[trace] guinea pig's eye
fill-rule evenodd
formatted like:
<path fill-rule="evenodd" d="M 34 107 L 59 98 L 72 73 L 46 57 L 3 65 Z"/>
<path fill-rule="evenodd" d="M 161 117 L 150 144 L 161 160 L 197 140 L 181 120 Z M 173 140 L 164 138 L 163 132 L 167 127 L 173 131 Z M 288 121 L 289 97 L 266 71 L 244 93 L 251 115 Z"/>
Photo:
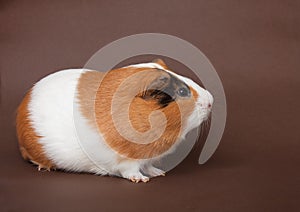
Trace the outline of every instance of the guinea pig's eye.
<path fill-rule="evenodd" d="M 179 88 L 178 92 L 177 92 L 179 96 L 184 97 L 185 97 L 189 95 L 189 90 L 186 88 L 183 87 Z"/>

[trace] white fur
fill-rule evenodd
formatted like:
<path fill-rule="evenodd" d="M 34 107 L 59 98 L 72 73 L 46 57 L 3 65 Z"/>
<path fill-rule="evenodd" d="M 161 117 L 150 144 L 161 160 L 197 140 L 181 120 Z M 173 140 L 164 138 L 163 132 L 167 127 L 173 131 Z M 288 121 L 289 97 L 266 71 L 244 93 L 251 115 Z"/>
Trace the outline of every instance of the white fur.
<path fill-rule="evenodd" d="M 101 134 L 90 126 L 87 121 L 80 112 L 76 96 L 76 88 L 80 75 L 87 70 L 79 69 L 71 69 L 57 72 L 46 77 L 39 81 L 33 88 L 31 94 L 31 100 L 29 104 L 30 119 L 32 120 L 32 124 L 38 135 L 43 136 L 37 141 L 42 145 L 46 155 L 55 165 L 58 168 L 70 171 L 87 172 L 98 174 L 122 175 L 124 177 L 129 178 L 140 177 L 139 173 L 134 172 L 130 174 L 130 170 L 139 170 L 145 161 L 132 160 L 128 161 L 118 162 L 118 155 L 106 145 Z M 147 180 L 147 177 L 143 176 L 142 180 Z"/>
<path fill-rule="evenodd" d="M 38 135 L 43 136 L 39 140 L 39 142 L 43 147 L 46 154 L 55 164 L 59 168 L 71 171 L 88 171 L 95 168 L 92 165 L 89 159 L 82 150 L 77 140 L 76 129 L 74 125 L 73 106 L 75 91 L 79 77 L 84 70 L 80 69 L 71 69 L 54 73 L 44 78 L 33 87 L 31 94 L 31 100 L 29 104 L 30 117 L 33 125 Z M 74 111 L 74 113 L 78 113 L 78 111 Z"/>
<path fill-rule="evenodd" d="M 70 69 L 57 72 L 46 77 L 39 81 L 33 88 L 31 94 L 31 100 L 29 104 L 30 119 L 32 120 L 32 124 L 38 135 L 42 136 L 38 142 L 42 145 L 46 155 L 58 168 L 70 171 L 90 172 L 103 175 L 107 174 L 112 175 L 120 175 L 126 178 L 136 180 L 148 181 L 149 177 L 143 176 L 142 171 L 152 177 L 164 174 L 164 172 L 152 166 L 154 159 L 142 160 L 123 159 L 120 163 L 120 156 L 110 148 L 107 145 L 100 132 L 89 125 L 87 121 L 80 113 L 76 91 L 78 80 L 83 72 L 89 71 L 84 69 Z M 190 117 L 188 127 L 185 128 L 183 138 L 187 132 L 201 124 L 209 111 L 205 109 L 208 103 L 212 104 L 212 96 L 205 90 L 189 79 L 166 70 L 170 73 L 176 76 L 192 87 L 200 94 L 197 103 L 197 107 Z M 165 69 L 156 63 L 148 63 L 144 64 L 132 65 L 135 67 L 145 67 Z M 169 150 L 167 154 L 173 150 Z"/>

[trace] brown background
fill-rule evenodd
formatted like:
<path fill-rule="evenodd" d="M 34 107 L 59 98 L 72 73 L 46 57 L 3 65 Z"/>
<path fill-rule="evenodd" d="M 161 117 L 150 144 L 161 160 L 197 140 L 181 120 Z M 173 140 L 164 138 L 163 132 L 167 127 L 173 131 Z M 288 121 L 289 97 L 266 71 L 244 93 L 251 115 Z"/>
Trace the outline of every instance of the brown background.
<path fill-rule="evenodd" d="M 299 116 L 300 66 L 300 1 L 234 1 L 230 0 L 204 1 L 124 1 L 118 3 L 114 1 L 0 1 L 0 55 L 1 85 L 0 202 L 0 211 L 81 211 L 85 210 L 110 211 L 120 210 L 133 211 L 299 211 L 300 174 L 299 170 L 300 154 Z M 157 32 L 175 35 L 192 43 L 204 52 L 214 65 L 224 85 L 228 106 L 228 116 L 226 128 L 221 144 L 212 159 L 202 166 L 197 165 L 197 161 L 201 147 L 195 148 L 188 158 L 164 177 L 154 179 L 146 184 L 134 184 L 122 179 L 81 174 L 69 174 L 61 172 L 37 172 L 36 168 L 22 160 L 18 151 L 14 125 L 15 110 L 27 89 L 40 78 L 59 69 L 83 66 L 92 54 L 106 44 L 124 36 L 145 32 Z"/>

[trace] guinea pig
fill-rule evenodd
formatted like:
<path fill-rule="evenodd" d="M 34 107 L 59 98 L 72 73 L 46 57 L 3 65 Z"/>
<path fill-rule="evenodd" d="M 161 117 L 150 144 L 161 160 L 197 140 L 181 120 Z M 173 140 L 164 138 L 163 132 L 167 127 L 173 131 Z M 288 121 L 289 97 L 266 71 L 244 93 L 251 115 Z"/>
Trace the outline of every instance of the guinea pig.
<path fill-rule="evenodd" d="M 150 178 L 165 175 L 165 171 L 153 166 L 156 162 L 166 155 L 172 153 L 188 132 L 197 127 L 209 117 L 214 99 L 211 94 L 190 79 L 179 75 L 170 70 L 162 60 L 158 59 L 151 62 L 133 65 L 111 70 L 105 73 L 86 69 L 71 69 L 59 71 L 49 75 L 37 82 L 27 93 L 17 110 L 16 125 L 20 151 L 23 158 L 37 165 L 39 170 L 53 170 L 57 169 L 74 172 L 86 172 L 101 175 L 119 176 L 128 179 L 133 182 L 148 182 Z"/>

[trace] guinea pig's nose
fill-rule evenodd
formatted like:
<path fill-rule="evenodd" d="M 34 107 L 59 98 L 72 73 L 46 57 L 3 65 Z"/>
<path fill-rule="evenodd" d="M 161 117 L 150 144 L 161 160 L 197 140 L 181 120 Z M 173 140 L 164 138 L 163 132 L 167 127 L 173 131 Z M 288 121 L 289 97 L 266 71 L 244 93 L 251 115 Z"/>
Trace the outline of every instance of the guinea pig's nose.
<path fill-rule="evenodd" d="M 206 89 L 207 95 L 207 108 L 211 109 L 213 104 L 214 99 L 213 98 L 213 97 L 210 92 L 209 93 Z"/>
<path fill-rule="evenodd" d="M 209 108 L 209 110 L 212 106 L 212 104 L 210 103 L 201 103 L 200 106 L 205 108 Z"/>

